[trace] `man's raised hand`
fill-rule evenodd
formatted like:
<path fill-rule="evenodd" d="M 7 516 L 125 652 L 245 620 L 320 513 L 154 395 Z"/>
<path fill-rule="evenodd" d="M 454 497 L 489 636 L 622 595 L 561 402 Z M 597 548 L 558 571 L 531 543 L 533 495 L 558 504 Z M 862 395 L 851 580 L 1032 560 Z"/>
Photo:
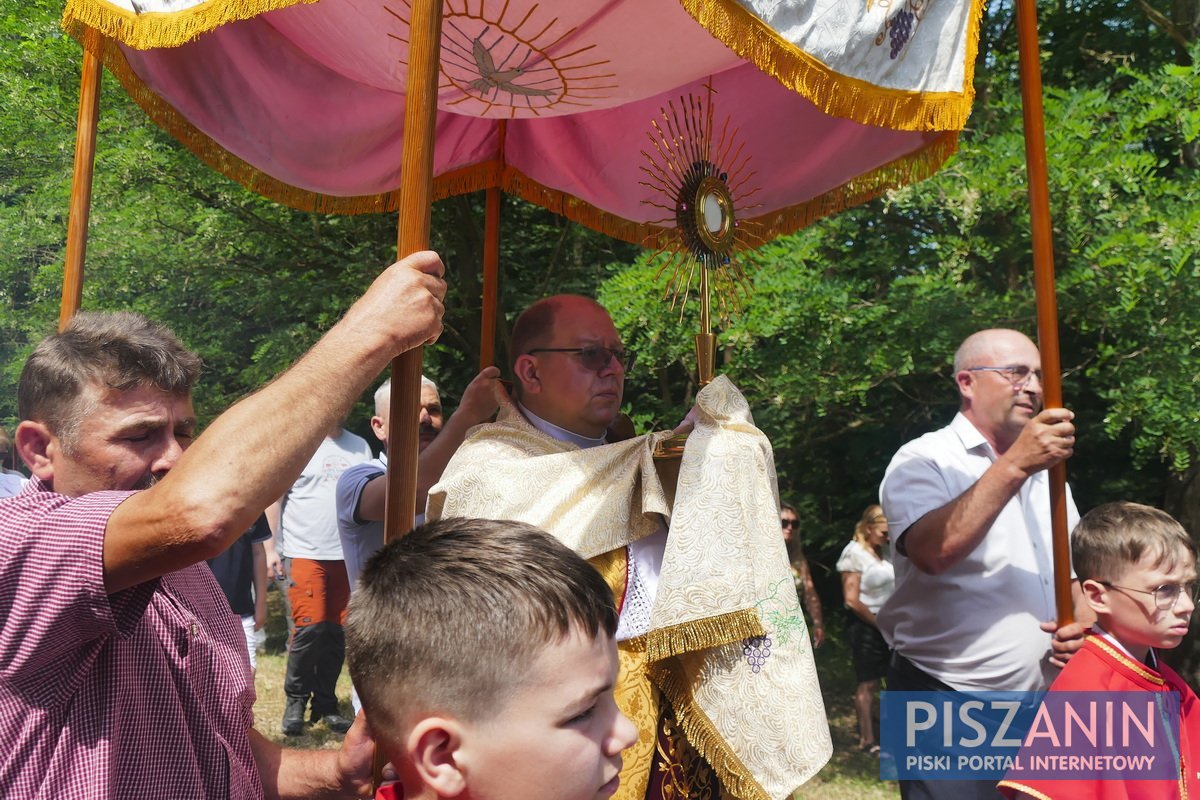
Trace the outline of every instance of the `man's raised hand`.
<path fill-rule="evenodd" d="M 1072 455 L 1075 441 L 1074 413 L 1064 408 L 1045 409 L 1029 421 L 1013 445 L 1004 455 L 1028 476 L 1059 463 Z"/>
<path fill-rule="evenodd" d="M 364 295 L 347 311 L 346 320 L 365 334 L 384 337 L 387 349 L 395 355 L 421 345 L 435 342 L 443 329 L 442 321 L 446 284 L 443 279 L 444 267 L 439 256 L 431 251 L 418 251 L 391 265 L 378 276 Z"/>

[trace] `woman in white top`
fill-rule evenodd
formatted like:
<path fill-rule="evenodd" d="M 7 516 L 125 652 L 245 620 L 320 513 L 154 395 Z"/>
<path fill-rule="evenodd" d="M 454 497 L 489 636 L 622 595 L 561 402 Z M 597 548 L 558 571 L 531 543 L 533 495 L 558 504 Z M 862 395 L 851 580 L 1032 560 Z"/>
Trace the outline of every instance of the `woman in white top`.
<path fill-rule="evenodd" d="M 874 730 L 872 709 L 879 682 L 886 674 L 890 655 L 889 649 L 876 624 L 876 613 L 894 589 L 894 570 L 891 561 L 886 557 L 884 548 L 888 540 L 888 523 L 880 505 L 867 506 L 856 526 L 853 539 L 844 549 L 837 563 L 837 569 L 841 575 L 844 603 L 851 612 L 847 632 L 858 685 L 853 697 L 859 729 L 859 746 L 862 751 L 878 755 L 879 749 Z"/>

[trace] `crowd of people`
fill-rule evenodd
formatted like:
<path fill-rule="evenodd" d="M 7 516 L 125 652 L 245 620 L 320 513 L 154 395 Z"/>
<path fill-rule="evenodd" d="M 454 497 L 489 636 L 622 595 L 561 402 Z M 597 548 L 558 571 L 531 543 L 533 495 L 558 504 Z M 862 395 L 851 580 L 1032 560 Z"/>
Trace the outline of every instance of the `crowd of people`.
<path fill-rule="evenodd" d="M 832 747 L 812 652 L 829 638 L 793 505 L 778 502 L 769 447 L 735 388 L 719 377 L 673 431 L 630 438 L 615 434 L 626 372 L 635 363 L 604 308 L 588 298 L 561 294 L 531 305 L 512 328 L 512 394 L 489 366 L 464 389 L 456 413 L 445 419 L 437 386 L 424 381 L 419 412 L 418 517 L 414 531 L 385 546 L 383 526 L 390 384 L 376 386 L 371 426 L 382 453 L 342 427 L 350 409 L 395 355 L 438 338 L 445 288 L 438 256 L 419 252 L 391 266 L 295 366 L 218 417 L 199 435 L 190 399 L 201 363 L 170 331 L 136 314 L 84 313 L 38 345 L 22 370 L 16 431 L 0 433 L 0 456 L 17 451 L 31 476 L 0 469 L 0 784 L 11 797 L 366 797 L 375 791 L 374 750 L 392 764 L 384 798 L 785 797 L 822 767 Z M 1085 689 L 1118 679 L 1134 690 L 1166 684 L 1184 695 L 1185 758 L 1197 744 L 1195 695 L 1155 655 L 1183 639 L 1193 608 L 1196 548 L 1178 523 L 1160 511 L 1126 503 L 1095 508 L 1082 522 L 1068 494 L 1073 543 L 1075 623 L 1056 625 L 1047 469 L 1072 455 L 1075 431 L 1070 410 L 1042 408 L 1040 356 L 1034 343 L 1017 331 L 992 328 L 966 338 L 953 358 L 960 410 L 950 424 L 901 447 L 837 561 L 853 670 L 858 749 L 879 753 L 874 704 L 882 683 L 890 691 Z M 282 731 L 294 737 L 315 723 L 345 735 L 339 750 L 313 752 L 279 747 L 253 728 L 255 646 L 271 578 L 285 580 L 290 631 Z M 901 780 L 902 798 L 1080 796 L 1017 776 L 1004 781 Z M 663 438 L 690 433 L 701 455 L 666 471 L 653 452 Z M 340 706 L 334 686 L 348 660 L 357 719 Z M 1200 772 L 1180 776 L 1180 789 L 1200 792 Z M 785 582 L 795 595 L 767 594 Z"/>

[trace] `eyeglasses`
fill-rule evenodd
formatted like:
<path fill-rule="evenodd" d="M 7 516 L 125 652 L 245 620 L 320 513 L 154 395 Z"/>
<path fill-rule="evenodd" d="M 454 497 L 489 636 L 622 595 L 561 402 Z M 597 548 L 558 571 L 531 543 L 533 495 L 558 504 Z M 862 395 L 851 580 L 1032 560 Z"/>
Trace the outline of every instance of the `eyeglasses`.
<path fill-rule="evenodd" d="M 995 372 L 1002 375 L 1007 379 L 1014 389 L 1023 389 L 1033 377 L 1037 378 L 1039 385 L 1043 385 L 1043 372 L 1039 369 L 1035 370 L 1023 365 L 1006 367 L 988 366 L 981 366 L 966 368 L 969 372 L 986 371 Z"/>
<path fill-rule="evenodd" d="M 1144 590 L 1121 586 L 1105 581 L 1096 581 L 1106 587 L 1123 591 L 1153 595 L 1156 607 L 1160 610 L 1169 610 L 1174 608 L 1180 596 L 1185 593 L 1192 601 L 1194 605 L 1200 605 L 1200 586 L 1195 582 L 1190 582 L 1183 584 L 1164 584 L 1152 590 Z"/>
<path fill-rule="evenodd" d="M 799 521 L 795 519 L 781 519 L 781 527 L 790 528 L 795 528 L 799 526 Z"/>
<path fill-rule="evenodd" d="M 543 352 L 567 353 L 577 355 L 580 359 L 582 366 L 588 370 L 599 372 L 607 368 L 614 358 L 625 372 L 630 372 L 636 360 L 636 353 L 629 350 L 616 350 L 596 345 L 591 345 L 580 348 L 538 348 L 527 351 L 530 355 Z"/>

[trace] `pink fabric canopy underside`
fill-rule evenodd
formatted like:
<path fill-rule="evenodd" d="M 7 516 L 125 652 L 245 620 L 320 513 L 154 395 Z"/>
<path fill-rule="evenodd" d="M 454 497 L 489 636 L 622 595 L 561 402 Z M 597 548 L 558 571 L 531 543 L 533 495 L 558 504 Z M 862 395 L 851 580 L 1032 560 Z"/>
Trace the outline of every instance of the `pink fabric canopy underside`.
<path fill-rule="evenodd" d="M 663 219 L 663 212 L 642 201 L 663 199 L 641 185 L 652 123 L 669 102 L 682 109 L 687 94 L 708 97 L 706 85 L 712 88 L 714 146 L 725 125 L 741 153 L 743 188 L 755 188 L 752 216 L 806 202 L 868 171 L 925 148 L 939 133 L 888 130 L 831 117 L 718 42 L 673 0 L 581 1 L 554 7 L 496 3 L 455 13 L 450 3 L 444 21 L 434 175 L 499 160 L 544 186 L 575 196 L 609 213 L 637 223 Z M 380 194 L 398 188 L 404 128 L 404 84 L 407 74 L 408 7 L 349 0 L 324 0 L 225 25 L 180 47 L 141 51 L 122 47 L 129 65 L 146 85 L 221 147 L 275 179 L 303 190 L 342 197 Z M 498 119 L 509 119 L 503 154 L 499 152 Z"/>

